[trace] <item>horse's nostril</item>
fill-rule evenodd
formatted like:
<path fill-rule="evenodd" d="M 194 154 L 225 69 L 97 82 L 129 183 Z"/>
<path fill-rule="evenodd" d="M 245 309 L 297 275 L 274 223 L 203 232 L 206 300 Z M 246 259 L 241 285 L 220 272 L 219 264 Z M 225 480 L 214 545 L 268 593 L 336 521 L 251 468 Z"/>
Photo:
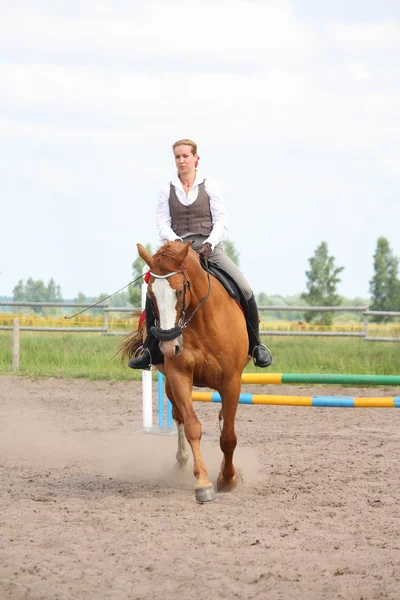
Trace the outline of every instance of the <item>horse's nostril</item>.
<path fill-rule="evenodd" d="M 180 352 L 180 347 L 179 345 L 175 345 L 175 356 L 177 356 Z"/>

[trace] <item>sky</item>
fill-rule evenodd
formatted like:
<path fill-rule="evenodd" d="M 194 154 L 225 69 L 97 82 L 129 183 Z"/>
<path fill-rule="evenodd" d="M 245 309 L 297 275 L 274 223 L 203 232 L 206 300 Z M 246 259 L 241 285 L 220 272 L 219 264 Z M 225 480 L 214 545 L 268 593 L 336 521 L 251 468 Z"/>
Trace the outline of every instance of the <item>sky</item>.
<path fill-rule="evenodd" d="M 151 243 L 154 251 L 159 243 L 155 215 L 158 192 L 175 174 L 171 143 L 186 136 L 198 142 L 201 173 L 213 177 L 222 189 L 229 214 L 227 237 L 234 242 L 240 254 L 240 265 L 256 293 L 291 295 L 306 291 L 306 270 L 317 247 L 325 240 L 337 266 L 345 266 L 337 291 L 348 298 L 368 297 L 377 238 L 386 236 L 395 255 L 400 257 L 400 4 L 398 0 L 257 0 L 147 2 L 132 0 L 0 0 L 0 296 L 10 295 L 19 279 L 55 279 L 65 298 L 74 298 L 80 290 L 88 296 L 114 292 L 130 281 L 138 243 Z"/>

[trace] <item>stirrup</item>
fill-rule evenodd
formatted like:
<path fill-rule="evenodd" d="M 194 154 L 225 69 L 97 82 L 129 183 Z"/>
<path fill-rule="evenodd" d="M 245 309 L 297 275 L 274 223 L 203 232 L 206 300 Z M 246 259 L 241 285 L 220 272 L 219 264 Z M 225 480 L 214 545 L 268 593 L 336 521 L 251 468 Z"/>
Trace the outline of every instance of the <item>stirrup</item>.
<path fill-rule="evenodd" d="M 255 366 L 260 366 L 258 367 L 264 368 L 268 367 L 272 365 L 274 360 L 272 354 L 270 350 L 265 344 L 261 343 L 258 343 L 254 348 L 251 356 L 253 360 Z M 265 365 L 257 365 L 256 362 L 255 357 L 254 355 L 256 350 L 261 347 L 264 348 L 268 353 L 271 359 L 269 363 Z"/>
<path fill-rule="evenodd" d="M 138 356 L 135 356 L 129 361 L 128 366 L 133 369 L 140 369 L 150 371 L 152 367 L 152 359 L 151 354 L 148 348 L 144 348 L 142 353 Z M 141 360 L 145 364 L 141 366 Z M 150 360 L 147 365 L 147 359 Z"/>

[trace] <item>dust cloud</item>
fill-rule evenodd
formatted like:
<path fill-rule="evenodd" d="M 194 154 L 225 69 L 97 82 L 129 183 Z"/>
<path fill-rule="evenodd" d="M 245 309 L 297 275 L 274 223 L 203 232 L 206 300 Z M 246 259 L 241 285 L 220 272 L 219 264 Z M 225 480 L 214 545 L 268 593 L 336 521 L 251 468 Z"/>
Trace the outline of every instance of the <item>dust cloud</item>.
<path fill-rule="evenodd" d="M 180 469 L 176 464 L 177 437 L 175 426 L 172 434 L 151 434 L 130 428 L 106 432 L 95 427 L 91 430 L 68 429 L 39 410 L 25 407 L 23 412 L 16 408 L 10 410 L 3 421 L 0 439 L 0 451 L 3 457 L 12 457 L 14 462 L 25 466 L 40 467 L 44 470 L 65 468 L 79 463 L 81 467 L 98 475 L 117 478 L 128 482 L 141 481 L 156 482 L 165 481 L 191 487 L 196 483 L 192 472 L 193 462 L 189 444 L 188 449 L 190 457 L 188 464 L 184 469 Z M 245 481 L 256 483 L 260 470 L 259 461 L 253 449 L 239 446 L 235 453 L 235 463 L 241 484 Z M 210 482 L 216 482 L 222 458 L 222 453 L 217 442 L 209 440 L 204 435 L 201 444 L 203 458 L 208 470 Z"/>

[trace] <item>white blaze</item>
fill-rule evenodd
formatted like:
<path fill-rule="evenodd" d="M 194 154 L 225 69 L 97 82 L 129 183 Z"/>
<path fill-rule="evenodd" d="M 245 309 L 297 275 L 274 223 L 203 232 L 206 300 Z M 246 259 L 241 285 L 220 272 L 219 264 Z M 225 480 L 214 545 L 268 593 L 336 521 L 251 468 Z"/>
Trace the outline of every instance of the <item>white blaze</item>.
<path fill-rule="evenodd" d="M 177 300 L 175 292 L 170 286 L 167 279 L 156 279 L 152 285 L 152 290 L 156 299 L 159 312 L 160 324 L 160 329 L 170 329 L 175 326 L 176 314 L 176 304 Z"/>

